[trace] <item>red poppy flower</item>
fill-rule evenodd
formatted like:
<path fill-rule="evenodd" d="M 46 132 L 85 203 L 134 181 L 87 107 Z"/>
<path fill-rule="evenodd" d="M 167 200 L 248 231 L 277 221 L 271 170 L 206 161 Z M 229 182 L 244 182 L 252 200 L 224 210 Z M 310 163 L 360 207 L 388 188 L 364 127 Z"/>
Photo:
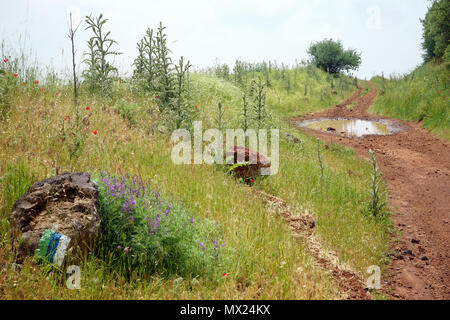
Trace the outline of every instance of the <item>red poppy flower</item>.
<path fill-rule="evenodd" d="M 15 72 L 14 77 L 17 77 L 19 75 L 16 73 Z"/>
<path fill-rule="evenodd" d="M 42 88 L 40 88 L 40 91 L 44 91 L 44 89 Z"/>
<path fill-rule="evenodd" d="M 223 273 L 223 277 L 227 276 L 228 274 L 227 273 Z"/>
<path fill-rule="evenodd" d="M 154 98 L 159 98 L 159 95 L 155 95 Z"/>
<path fill-rule="evenodd" d="M 196 106 L 194 107 L 198 109 L 198 105 L 194 105 Z"/>
<path fill-rule="evenodd" d="M 90 131 L 95 135 L 97 135 L 98 132 L 96 131 Z"/>
<path fill-rule="evenodd" d="M 37 80 L 34 81 L 35 84 L 39 84 L 39 81 Z"/>
<path fill-rule="evenodd" d="M 69 117 L 67 114 L 64 118 L 64 120 L 67 120 Z"/>
<path fill-rule="evenodd" d="M 87 105 L 86 110 L 89 111 L 90 109 L 89 105 L 88 107 Z"/>
<path fill-rule="evenodd" d="M 7 61 L 8 63 L 8 59 L 7 59 L 2 60 L 6 63 Z"/>
<path fill-rule="evenodd" d="M 252 179 L 250 179 L 250 182 L 254 182 L 254 180 Z"/>

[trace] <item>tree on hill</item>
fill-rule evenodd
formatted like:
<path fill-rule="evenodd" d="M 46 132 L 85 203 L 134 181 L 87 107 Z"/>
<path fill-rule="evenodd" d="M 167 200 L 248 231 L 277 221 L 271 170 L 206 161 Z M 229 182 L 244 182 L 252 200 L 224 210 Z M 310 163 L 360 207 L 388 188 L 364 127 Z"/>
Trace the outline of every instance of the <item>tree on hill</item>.
<path fill-rule="evenodd" d="M 432 1 L 424 20 L 421 19 L 423 27 L 423 38 L 422 47 L 425 52 L 423 56 L 425 61 L 429 61 L 435 58 L 441 58 L 445 56 L 450 57 L 450 48 L 449 44 L 450 40 L 450 0 L 429 0 Z"/>
<path fill-rule="evenodd" d="M 307 52 L 312 58 L 314 64 L 318 67 L 332 74 L 358 69 L 361 63 L 361 55 L 354 50 L 350 49 L 345 50 L 341 42 L 330 39 L 326 39 L 319 42 L 312 43 Z"/>

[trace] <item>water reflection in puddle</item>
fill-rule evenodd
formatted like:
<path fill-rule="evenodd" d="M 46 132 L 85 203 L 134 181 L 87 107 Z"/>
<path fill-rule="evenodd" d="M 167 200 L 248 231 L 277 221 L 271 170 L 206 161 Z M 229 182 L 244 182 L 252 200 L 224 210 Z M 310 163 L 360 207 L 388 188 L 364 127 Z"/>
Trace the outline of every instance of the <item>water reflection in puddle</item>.
<path fill-rule="evenodd" d="M 302 127 L 307 127 L 312 129 L 332 133 L 349 135 L 347 136 L 361 137 L 365 135 L 388 135 L 395 132 L 392 132 L 396 130 L 390 130 L 391 124 L 388 120 L 381 120 L 373 121 L 358 119 L 317 119 L 313 120 L 308 120 L 298 123 Z"/>

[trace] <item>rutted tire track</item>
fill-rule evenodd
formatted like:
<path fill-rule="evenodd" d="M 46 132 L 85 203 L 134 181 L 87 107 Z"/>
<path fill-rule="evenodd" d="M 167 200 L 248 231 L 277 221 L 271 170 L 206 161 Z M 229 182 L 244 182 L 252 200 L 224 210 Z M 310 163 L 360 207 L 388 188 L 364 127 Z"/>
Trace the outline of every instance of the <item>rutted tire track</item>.
<path fill-rule="evenodd" d="M 367 300 L 372 298 L 366 290 L 364 283 L 357 273 L 347 266 L 343 265 L 339 260 L 337 254 L 332 251 L 323 249 L 320 240 L 314 232 L 315 223 L 313 217 L 307 213 L 303 213 L 299 215 L 294 214 L 290 209 L 286 202 L 282 199 L 268 194 L 262 191 L 253 191 L 259 196 L 273 214 L 280 215 L 287 223 L 292 233 L 293 237 L 298 238 L 305 243 L 316 263 L 321 269 L 329 272 L 331 277 L 339 287 L 342 294 L 348 299 Z"/>
<path fill-rule="evenodd" d="M 389 119 L 407 128 L 406 132 L 388 136 L 377 136 L 371 135 L 360 138 L 353 138 L 319 132 L 305 128 L 301 128 L 324 141 L 352 147 L 360 158 L 367 158 L 370 147 L 376 151 L 377 162 L 390 191 L 390 203 L 394 213 L 392 219 L 400 235 L 392 234 L 392 262 L 389 267 L 389 275 L 383 275 L 383 289 L 395 299 L 450 299 L 450 144 L 436 138 L 418 124 L 394 119 Z M 366 81 L 370 89 L 369 93 L 360 98 L 361 86 L 352 97 L 343 103 L 323 112 L 292 119 L 295 125 L 296 121 L 322 117 L 357 117 L 363 119 L 379 119 L 383 117 L 367 113 L 368 108 L 377 96 L 377 90 L 370 82 Z M 346 106 L 352 103 L 356 105 L 353 109 L 347 110 Z"/>

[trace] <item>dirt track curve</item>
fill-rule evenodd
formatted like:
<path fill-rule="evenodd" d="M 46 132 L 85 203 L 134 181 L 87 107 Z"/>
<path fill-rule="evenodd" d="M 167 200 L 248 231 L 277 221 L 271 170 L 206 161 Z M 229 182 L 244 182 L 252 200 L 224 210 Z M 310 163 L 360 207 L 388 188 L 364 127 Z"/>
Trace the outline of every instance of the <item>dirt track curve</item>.
<path fill-rule="evenodd" d="M 360 158 L 369 158 L 368 149 L 376 151 L 377 163 L 388 186 L 390 194 L 390 205 L 394 213 L 392 218 L 396 228 L 400 232 L 392 236 L 392 260 L 388 274 L 383 275 L 382 290 L 395 299 L 450 299 L 450 144 L 438 139 L 421 127 L 420 123 L 406 122 L 388 118 L 408 130 L 394 135 L 382 136 L 370 135 L 359 138 L 353 138 L 321 132 L 305 128 L 300 129 L 313 134 L 326 143 L 335 143 L 352 147 Z M 367 95 L 361 97 L 361 86 L 349 99 L 329 110 L 291 119 L 294 124 L 298 121 L 321 117 L 355 117 L 368 120 L 384 118 L 367 112 L 367 110 L 377 96 L 377 90 L 370 82 L 366 81 L 370 89 Z M 351 110 L 345 106 L 354 105 Z"/>

